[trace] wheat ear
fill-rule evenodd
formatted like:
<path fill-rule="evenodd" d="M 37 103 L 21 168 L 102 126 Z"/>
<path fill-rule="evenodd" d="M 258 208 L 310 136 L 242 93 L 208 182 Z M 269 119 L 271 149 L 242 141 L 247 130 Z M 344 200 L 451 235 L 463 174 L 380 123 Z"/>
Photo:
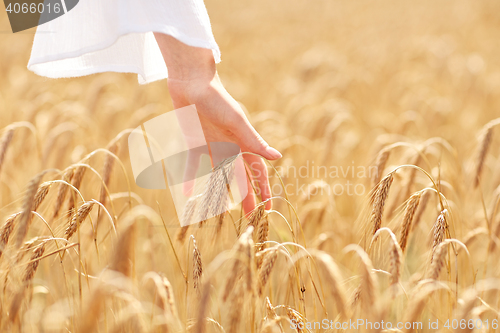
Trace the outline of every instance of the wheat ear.
<path fill-rule="evenodd" d="M 20 212 L 13 214 L 8 217 L 5 223 L 0 230 L 0 257 L 1 257 L 8 243 L 10 237 L 14 228 L 14 224 L 16 217 L 22 213 Z"/>
<path fill-rule="evenodd" d="M 75 171 L 74 174 L 72 181 L 72 185 L 77 189 L 80 189 L 81 184 L 86 170 L 86 166 L 78 166 Z M 71 194 L 69 200 L 68 212 L 68 216 L 71 217 L 73 213 L 73 211 L 75 207 L 75 198 L 76 194 L 72 192 L 72 196 Z"/>
<path fill-rule="evenodd" d="M 9 128 L 3 135 L 0 142 L 0 172 L 3 165 L 3 163 L 5 159 L 6 153 L 9 147 L 13 137 L 14 133 L 14 128 Z"/>
<path fill-rule="evenodd" d="M 416 292 L 410 299 L 410 301 L 407 307 L 407 310 L 403 318 L 405 322 L 410 322 L 412 323 L 417 322 L 422 312 L 425 307 L 426 303 L 429 298 L 429 295 L 436 289 L 430 288 L 424 288 L 416 291 Z M 408 328 L 407 326 L 403 332 L 407 333 L 411 333 L 415 332 L 415 325 L 412 325 Z"/>
<path fill-rule="evenodd" d="M 27 190 L 23 199 L 21 214 L 19 218 L 17 235 L 16 244 L 16 248 L 20 248 L 28 232 L 29 227 L 31 222 L 32 213 L 31 213 L 34 207 L 34 198 L 41 180 L 43 173 L 37 175 L 29 182 Z"/>
<path fill-rule="evenodd" d="M 476 162 L 476 166 L 474 184 L 475 189 L 479 185 L 480 179 L 487 153 L 491 143 L 493 134 L 493 126 L 488 126 L 483 132 L 482 137 L 481 135 L 479 149 Z"/>
<path fill-rule="evenodd" d="M 162 282 L 166 292 L 166 299 L 172 313 L 175 318 L 178 318 L 178 313 L 177 308 L 175 302 L 174 291 L 172 286 L 168 279 L 166 277 L 162 276 Z"/>
<path fill-rule="evenodd" d="M 431 263 L 432 263 L 436 248 L 445 238 L 445 232 L 447 227 L 446 216 L 447 211 L 446 209 L 441 212 L 436 221 L 433 227 L 433 239 L 432 250 Z"/>
<path fill-rule="evenodd" d="M 197 246 L 196 241 L 193 236 L 193 286 L 196 291 L 197 291 L 198 295 L 200 294 L 200 280 L 203 272 L 203 268 L 201 256 L 200 252 Z"/>
<path fill-rule="evenodd" d="M 32 256 L 30 258 L 30 262 L 27 267 L 22 280 L 23 282 L 27 282 L 31 281 L 39 265 L 40 259 L 39 259 L 43 254 L 45 250 L 45 243 L 43 243 L 37 247 L 33 252 Z"/>
<path fill-rule="evenodd" d="M 401 277 L 402 255 L 402 251 L 394 237 L 389 254 L 390 262 L 390 274 L 391 272 L 390 280 L 390 284 L 393 290 L 393 297 L 395 297 L 397 293 L 397 288 Z"/>
<path fill-rule="evenodd" d="M 269 239 L 269 223 L 268 214 L 265 214 L 260 220 L 257 229 L 257 252 L 260 252 L 266 249 L 266 243 Z M 262 263 L 263 257 L 261 256 L 256 256 L 256 264 L 257 268 L 260 268 Z"/>
<path fill-rule="evenodd" d="M 73 234 L 77 231 L 78 227 L 87 217 L 90 213 L 95 203 L 94 201 L 88 201 L 81 205 L 77 212 L 73 217 L 70 224 L 65 231 L 65 237 L 68 241 L 69 240 Z"/>
<path fill-rule="evenodd" d="M 416 212 L 413 221 L 412 225 L 411 230 L 415 230 L 418 225 L 419 224 L 424 213 L 428 203 L 431 195 L 431 191 L 424 191 L 419 202 L 419 207 Z"/>
<path fill-rule="evenodd" d="M 208 309 L 209 304 L 210 296 L 211 285 L 209 281 L 206 281 L 202 287 L 202 291 L 200 299 L 198 303 L 199 304 L 197 318 L 195 326 L 194 332 L 200 333 L 204 333 L 206 330 L 206 320 Z"/>
<path fill-rule="evenodd" d="M 305 326 L 305 321 L 301 314 L 297 311 L 289 307 L 287 307 L 287 315 L 290 321 L 294 322 L 296 327 L 296 329 L 298 333 L 301 333 L 305 330 L 303 329 Z"/>
<path fill-rule="evenodd" d="M 437 280 L 444 264 L 445 259 L 447 252 L 447 243 L 445 242 L 446 243 L 441 243 L 439 244 L 434 252 L 430 269 L 430 274 L 429 278 L 433 280 Z"/>
<path fill-rule="evenodd" d="M 342 277 L 339 269 L 337 265 L 331 257 L 331 256 L 323 252 L 318 251 L 318 253 L 316 256 L 322 263 L 325 270 L 327 274 L 326 274 L 328 285 L 331 286 L 331 291 L 333 299 L 335 302 L 338 312 L 345 316 L 346 312 L 346 297 L 343 290 L 342 285 Z"/>
<path fill-rule="evenodd" d="M 241 257 L 247 256 L 247 250 L 244 249 L 249 246 L 249 239 L 251 239 L 254 228 L 250 226 L 240 237 L 236 243 L 233 248 L 233 252 L 237 257 L 232 266 L 231 272 L 226 283 L 222 298 L 225 303 L 229 295 L 234 288 L 236 282 L 241 275 Z M 252 277 L 248 278 L 248 274 L 247 277 L 247 281 Z"/>
<path fill-rule="evenodd" d="M 260 221 L 263 216 L 264 216 L 265 212 L 265 205 L 263 204 L 259 204 L 251 213 L 248 218 L 248 226 L 252 226 L 255 228 L 256 228 Z"/>
<path fill-rule="evenodd" d="M 189 228 L 189 225 L 187 225 L 180 228 L 179 231 L 177 235 L 177 239 L 179 242 L 183 242 L 185 239 L 187 232 Z"/>
<path fill-rule="evenodd" d="M 406 190 L 404 197 L 405 198 L 407 198 L 410 194 L 412 190 L 412 187 L 415 182 L 416 177 L 418 169 L 416 168 L 412 168 L 411 167 L 409 176 L 405 186 Z M 421 153 L 423 153 L 423 149 L 422 152 L 418 152 L 410 163 L 412 165 L 418 166 L 422 159 Z"/>
<path fill-rule="evenodd" d="M 47 195 L 52 184 L 51 182 L 45 182 L 40 185 L 40 186 L 37 191 L 34 198 L 34 205 L 33 210 L 36 211 L 39 207 Z"/>
<path fill-rule="evenodd" d="M 375 163 L 376 171 L 376 173 L 372 175 L 372 187 L 378 184 L 379 183 L 383 173 L 383 171 L 388 160 L 390 155 L 390 149 L 382 149 L 377 156 Z"/>
<path fill-rule="evenodd" d="M 258 288 L 257 288 L 259 296 L 261 296 L 266 285 L 268 281 L 273 268 L 275 264 L 276 260 L 278 256 L 278 252 L 276 249 L 272 249 L 266 254 L 261 267 L 258 274 Z"/>
<path fill-rule="evenodd" d="M 127 227 L 119 238 L 112 261 L 111 265 L 111 269 L 121 273 L 128 277 L 132 277 L 132 273 L 134 258 L 134 254 L 135 228 L 135 223 L 133 223 Z"/>
<path fill-rule="evenodd" d="M 108 187 L 110 182 L 115 160 L 114 156 L 108 153 L 105 157 L 102 176 L 103 184 L 100 191 L 99 202 L 105 205 L 107 197 L 106 190 L 105 186 Z M 116 155 L 119 149 L 119 145 L 115 141 L 115 143 L 111 145 L 108 149 L 108 151 L 115 155 Z"/>
<path fill-rule="evenodd" d="M 412 224 L 414 217 L 419 205 L 421 196 L 421 192 L 415 192 L 410 198 L 407 202 L 404 213 L 402 228 L 400 241 L 399 243 L 402 251 L 404 252 L 406 248 L 409 236 L 409 234 L 412 229 Z"/>
<path fill-rule="evenodd" d="M 241 286 L 237 286 L 236 290 L 233 294 L 230 304 L 229 323 L 229 328 L 228 333 L 237 333 L 238 329 L 242 316 L 241 317 L 242 312 L 244 297 L 243 292 Z"/>
<path fill-rule="evenodd" d="M 275 309 L 270 301 L 269 297 L 266 297 L 265 301 L 266 303 L 266 317 L 269 319 L 273 320 L 277 318 L 278 318 L 278 316 L 275 310 Z"/>
<path fill-rule="evenodd" d="M 373 194 L 372 200 L 373 204 L 371 216 L 371 224 L 373 227 L 373 233 L 374 235 L 381 226 L 383 212 L 385 203 L 388 196 L 389 191 L 393 181 L 393 174 L 389 173 L 385 178 L 381 180 Z"/>
<path fill-rule="evenodd" d="M 60 184 L 59 187 L 56 199 L 54 209 L 53 216 L 54 220 L 58 215 L 61 208 L 64 202 L 68 188 L 68 185 L 64 184 Z M 75 169 L 71 168 L 64 172 L 63 177 L 62 175 L 62 180 L 68 183 L 70 183 L 71 180 L 74 174 L 74 170 Z"/>

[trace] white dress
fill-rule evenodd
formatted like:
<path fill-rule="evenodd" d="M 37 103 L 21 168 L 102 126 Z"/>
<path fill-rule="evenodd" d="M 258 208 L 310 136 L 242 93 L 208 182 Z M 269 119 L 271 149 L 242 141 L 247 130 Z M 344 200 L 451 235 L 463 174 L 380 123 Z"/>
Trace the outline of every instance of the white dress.
<path fill-rule="evenodd" d="M 118 72 L 137 73 L 141 84 L 167 78 L 167 69 L 159 48 L 152 32 L 161 32 L 172 36 L 187 45 L 205 48 L 213 50 L 215 61 L 220 63 L 220 52 L 213 35 L 207 11 L 202 0 L 81 0 L 74 8 L 62 16 L 38 27 L 33 46 L 28 68 L 36 74 L 52 78 L 74 77 L 109 71 Z"/>

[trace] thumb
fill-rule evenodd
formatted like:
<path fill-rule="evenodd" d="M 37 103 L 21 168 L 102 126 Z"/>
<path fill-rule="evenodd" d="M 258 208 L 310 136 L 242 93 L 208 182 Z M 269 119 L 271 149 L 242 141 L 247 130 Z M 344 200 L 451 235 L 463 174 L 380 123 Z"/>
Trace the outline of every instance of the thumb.
<path fill-rule="evenodd" d="M 267 143 L 254 128 L 247 119 L 243 119 L 242 121 L 236 124 L 233 133 L 239 141 L 238 144 L 240 147 L 244 147 L 250 152 L 258 154 L 264 157 L 269 160 L 275 160 L 281 158 L 282 154 L 277 150 L 267 144 Z"/>

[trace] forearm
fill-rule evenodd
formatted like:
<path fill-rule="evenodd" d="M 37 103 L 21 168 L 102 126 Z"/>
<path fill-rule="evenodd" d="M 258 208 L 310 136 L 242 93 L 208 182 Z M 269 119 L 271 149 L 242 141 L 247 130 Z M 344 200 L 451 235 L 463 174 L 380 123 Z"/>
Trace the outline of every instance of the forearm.
<path fill-rule="evenodd" d="M 160 48 L 168 70 L 168 78 L 171 80 L 190 81 L 196 79 L 204 79 L 209 80 L 213 79 L 216 74 L 216 67 L 213 55 L 212 50 L 208 49 L 189 46 L 168 35 L 159 33 L 154 33 L 156 39 Z"/>

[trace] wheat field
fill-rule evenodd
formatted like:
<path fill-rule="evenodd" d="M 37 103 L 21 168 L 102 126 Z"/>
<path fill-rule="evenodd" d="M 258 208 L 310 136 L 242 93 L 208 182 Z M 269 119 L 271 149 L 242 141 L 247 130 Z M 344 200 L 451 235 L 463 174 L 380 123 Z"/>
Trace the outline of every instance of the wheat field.
<path fill-rule="evenodd" d="M 133 180 L 126 139 L 130 129 L 173 109 L 165 80 L 140 87 L 134 74 L 105 73 L 81 78 L 52 80 L 37 76 L 26 69 L 34 30 L 12 35 L 3 6 L 0 21 L 0 332 L 498 332 L 500 304 L 500 138 L 498 134 L 500 121 L 500 2 L 492 0 L 394 1 L 387 0 L 239 1 L 205 0 L 223 60 L 217 69 L 227 89 L 244 107 L 256 129 L 284 155 L 269 168 L 274 208 L 266 212 L 261 204 L 247 217 L 238 208 L 204 223 L 181 229 L 169 191 L 140 189 Z"/>

